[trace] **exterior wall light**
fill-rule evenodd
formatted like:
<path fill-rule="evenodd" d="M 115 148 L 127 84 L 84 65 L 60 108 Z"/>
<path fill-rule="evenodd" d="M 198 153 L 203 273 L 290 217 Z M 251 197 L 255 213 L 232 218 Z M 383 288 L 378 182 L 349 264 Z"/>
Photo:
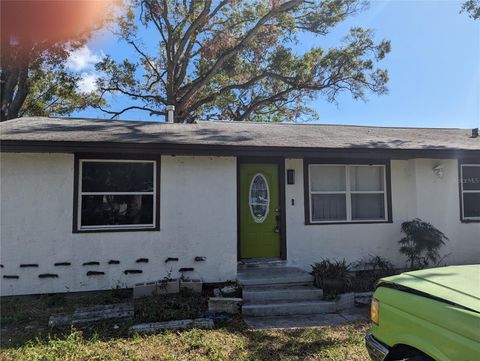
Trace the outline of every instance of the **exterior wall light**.
<path fill-rule="evenodd" d="M 435 166 L 434 166 L 432 170 L 435 175 L 439 178 L 442 179 L 444 175 L 444 166 L 443 164 L 439 164 Z"/>
<path fill-rule="evenodd" d="M 287 172 L 287 184 L 291 185 L 295 184 L 295 173 L 294 169 L 288 169 Z"/>

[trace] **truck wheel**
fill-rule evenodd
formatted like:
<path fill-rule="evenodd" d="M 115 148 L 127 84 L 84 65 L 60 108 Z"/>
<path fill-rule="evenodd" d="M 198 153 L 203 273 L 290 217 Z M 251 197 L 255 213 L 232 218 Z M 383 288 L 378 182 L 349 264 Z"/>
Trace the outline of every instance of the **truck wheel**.
<path fill-rule="evenodd" d="M 417 350 L 410 348 L 404 348 L 402 347 L 395 350 L 393 350 L 392 354 L 388 357 L 388 361 L 434 361 L 432 358 L 425 354 Z"/>

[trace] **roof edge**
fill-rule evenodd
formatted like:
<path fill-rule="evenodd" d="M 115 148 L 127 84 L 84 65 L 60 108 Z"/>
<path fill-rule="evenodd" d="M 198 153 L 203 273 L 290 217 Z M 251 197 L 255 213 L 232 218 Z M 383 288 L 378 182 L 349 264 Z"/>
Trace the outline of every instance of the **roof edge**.
<path fill-rule="evenodd" d="M 285 157 L 316 158 L 340 157 L 345 158 L 399 159 L 428 158 L 444 159 L 449 158 L 460 159 L 480 158 L 480 150 L 473 150 L 446 148 L 404 149 L 378 148 L 313 148 L 291 147 L 259 146 L 221 145 L 167 144 L 128 143 L 112 142 L 86 142 L 64 141 L 28 141 L 2 140 L 0 144 L 0 152 L 5 153 L 106 153 L 141 154 L 190 155 L 221 156 L 276 156 Z"/>

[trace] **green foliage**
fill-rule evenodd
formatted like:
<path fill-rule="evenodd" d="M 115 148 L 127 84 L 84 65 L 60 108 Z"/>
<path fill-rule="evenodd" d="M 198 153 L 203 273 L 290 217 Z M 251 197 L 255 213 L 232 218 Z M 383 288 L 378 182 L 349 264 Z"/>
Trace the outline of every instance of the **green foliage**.
<path fill-rule="evenodd" d="M 67 115 L 77 110 L 81 110 L 91 106 L 100 106 L 106 102 L 94 91 L 85 93 L 78 88 L 82 77 L 66 68 L 66 63 L 71 52 L 84 46 L 95 30 L 102 28 L 110 19 L 110 9 L 102 20 L 93 24 L 89 30 L 70 38 L 54 39 L 48 38 L 37 40 L 18 37 L 13 28 L 2 35 L 2 51 L 0 55 L 0 85 L 1 101 L 0 122 L 22 116 L 44 116 Z M 8 11 L 15 11 L 14 7 Z"/>
<path fill-rule="evenodd" d="M 95 91 L 89 92 L 82 92 L 79 87 L 80 76 L 66 69 L 64 64 L 52 65 L 54 64 L 45 64 L 41 67 L 36 69 L 29 69 L 28 95 L 19 111 L 18 116 L 38 116 L 67 115 L 75 111 L 82 110 L 91 106 L 97 106 L 105 103 Z"/>
<path fill-rule="evenodd" d="M 396 274 L 393 264 L 387 259 L 380 256 L 368 256 L 356 262 L 352 266 L 355 274 L 352 281 L 352 289 L 357 292 L 362 292 L 373 291 L 377 282 L 381 278 Z"/>
<path fill-rule="evenodd" d="M 463 12 L 467 12 L 472 19 L 476 20 L 480 19 L 480 0 L 466 0 L 462 5 L 461 11 Z"/>
<path fill-rule="evenodd" d="M 125 14 L 119 18 L 117 34 L 120 40 L 129 43 L 138 56 L 136 61 L 126 59 L 118 62 L 108 57 L 98 64 L 98 70 L 105 74 L 100 83 L 103 94 L 120 94 L 131 99 L 131 105 L 119 110 L 99 107 L 113 117 L 133 109 L 143 110 L 152 115 L 165 115 L 165 105 L 176 105 L 176 122 L 191 122 L 197 119 L 217 119 L 261 121 L 292 121 L 315 116 L 315 112 L 306 106 L 308 100 L 320 95 L 335 103 L 340 93 L 346 92 L 356 99 L 366 99 L 368 93 L 383 94 L 387 92 L 388 72 L 376 66 L 390 50 L 390 43 L 384 40 L 376 42 L 372 29 L 352 28 L 337 47 L 323 48 L 319 45 L 334 27 L 350 16 L 366 9 L 367 3 L 362 0 L 351 0 L 229 1 L 170 1 L 134 0 Z M 293 49 L 304 34 L 314 35 L 312 45 L 302 53 Z M 145 47 L 140 36 L 148 32 L 158 45 L 154 50 Z"/>
<path fill-rule="evenodd" d="M 314 276 L 315 285 L 324 291 L 324 296 L 328 298 L 334 298 L 339 294 L 351 290 L 352 282 L 351 265 L 347 263 L 345 259 L 332 261 L 324 259 L 319 262 L 312 265 L 312 270 L 311 274 Z"/>
<path fill-rule="evenodd" d="M 190 319 L 200 317 L 202 313 L 206 312 L 207 308 L 207 296 L 195 294 L 187 289 L 182 289 L 179 294 L 157 295 L 139 300 L 136 301 L 135 306 L 135 318 L 137 322 L 157 322 L 173 320 Z"/>
<path fill-rule="evenodd" d="M 403 222 L 401 226 L 402 232 L 406 235 L 399 241 L 400 247 L 400 252 L 407 257 L 410 269 L 419 269 L 428 267 L 431 263 L 435 264 L 441 259 L 439 251 L 448 239 L 442 232 L 429 223 L 417 218 L 410 221 Z"/>

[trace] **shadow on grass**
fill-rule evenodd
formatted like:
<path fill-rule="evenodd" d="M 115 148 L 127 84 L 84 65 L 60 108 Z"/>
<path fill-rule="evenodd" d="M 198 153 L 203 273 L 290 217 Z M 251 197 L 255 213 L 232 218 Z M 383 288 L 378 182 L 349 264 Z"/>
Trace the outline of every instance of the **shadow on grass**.
<path fill-rule="evenodd" d="M 367 326 L 366 321 L 329 327 L 327 326 L 314 329 L 260 330 L 250 329 L 239 316 L 217 323 L 215 329 L 209 330 L 164 331 L 154 335 L 132 336 L 128 334 L 129 327 L 134 323 L 162 321 L 174 318 L 178 319 L 200 317 L 205 313 L 208 295 L 178 294 L 180 295 L 154 297 L 135 302 L 136 316 L 131 320 L 98 322 L 82 326 L 55 328 L 49 328 L 47 324 L 49 314 L 61 310 L 72 309 L 72 300 L 42 298 L 30 303 L 14 302 L 6 305 L 2 304 L 2 310 L 17 311 L 9 316 L 12 320 L 16 317 L 16 321 L 2 327 L 1 344 L 6 359 L 28 359 L 29 355 L 38 355 L 60 359 L 76 355 L 90 355 L 92 352 L 103 359 L 115 359 L 118 353 L 127 352 L 140 359 L 144 356 L 144 349 L 148 349 L 149 355 L 144 359 L 153 359 L 162 354 L 170 355 L 172 359 L 195 359 L 218 360 L 230 359 L 261 360 L 275 360 L 282 359 L 301 360 L 314 356 L 323 359 L 339 359 L 343 356 L 362 352 L 363 346 L 362 340 Z M 29 310 L 26 316 L 18 310 Z M 367 359 L 362 356 L 353 358 L 359 360 Z M 83 304 L 93 302 L 84 300 Z M 37 315 L 39 319 L 31 319 Z"/>
<path fill-rule="evenodd" d="M 172 320 L 188 319 L 200 317 L 207 312 L 208 297 L 212 293 L 212 289 L 207 289 L 201 294 L 194 294 L 188 290 L 182 290 L 179 294 L 154 296 L 143 299 L 132 300 L 131 290 L 114 290 L 81 294 L 59 294 L 13 297 L 1 299 L 1 319 L 0 348 L 4 349 L 21 347 L 30 342 L 45 343 L 52 339 L 64 340 L 75 331 L 82 333 L 82 339 L 87 341 L 94 340 L 106 341 L 128 337 L 128 330 L 133 324 L 147 322 L 158 322 Z M 134 302 L 135 314 L 134 319 L 110 320 L 80 325 L 49 328 L 48 323 L 50 315 L 58 313 L 72 313 L 76 307 L 106 304 L 124 303 L 122 302 Z"/>
<path fill-rule="evenodd" d="M 268 360 L 289 359 L 302 360 L 322 352 L 329 352 L 329 350 L 336 350 L 333 352 L 340 352 L 336 349 L 347 348 L 354 346 L 363 345 L 363 339 L 368 323 L 364 321 L 358 321 L 342 325 L 330 326 L 324 326 L 316 328 L 304 328 L 273 330 L 253 330 L 239 318 L 225 323 L 223 325 L 219 325 L 219 329 L 236 335 L 245 339 L 244 350 L 248 352 L 249 359 L 260 360 Z"/>

